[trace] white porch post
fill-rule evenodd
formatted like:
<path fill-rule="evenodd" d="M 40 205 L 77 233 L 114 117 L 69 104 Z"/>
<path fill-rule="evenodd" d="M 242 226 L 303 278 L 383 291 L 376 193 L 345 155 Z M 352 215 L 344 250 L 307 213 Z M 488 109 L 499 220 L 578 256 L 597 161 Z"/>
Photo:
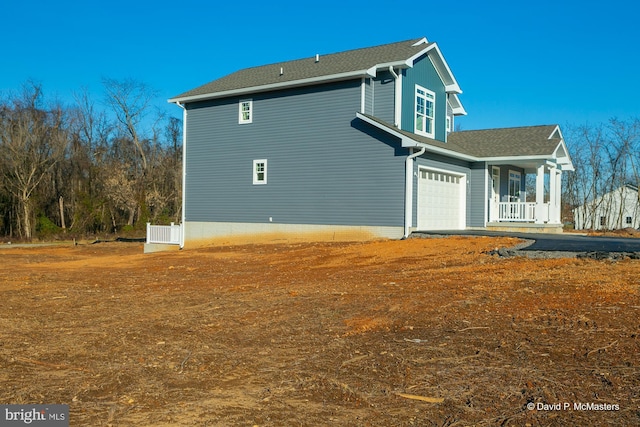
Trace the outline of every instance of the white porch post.
<path fill-rule="evenodd" d="M 557 209 L 557 223 L 562 224 L 561 196 L 562 186 L 562 173 L 561 169 L 555 168 L 556 180 L 556 188 L 555 197 Z"/>
<path fill-rule="evenodd" d="M 556 167 L 552 165 L 549 170 L 549 223 L 557 223 L 559 220 L 559 206 L 557 203 L 557 182 Z"/>
<path fill-rule="evenodd" d="M 545 164 L 540 164 L 537 169 L 536 182 L 536 206 L 535 223 L 539 224 L 544 223 L 546 215 L 544 213 L 544 182 Z"/>

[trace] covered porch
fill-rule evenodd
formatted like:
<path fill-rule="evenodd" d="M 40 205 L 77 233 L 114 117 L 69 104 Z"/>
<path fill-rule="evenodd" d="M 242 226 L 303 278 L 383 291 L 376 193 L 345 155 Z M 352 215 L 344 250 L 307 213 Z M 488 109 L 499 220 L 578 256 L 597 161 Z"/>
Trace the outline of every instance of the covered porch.
<path fill-rule="evenodd" d="M 507 162 L 492 162 L 488 164 L 488 173 L 490 177 L 490 192 L 488 204 L 488 215 L 487 228 L 504 230 L 542 232 L 561 232 L 562 226 L 561 208 L 562 178 L 563 172 L 569 166 L 553 160 L 534 161 L 530 160 L 515 161 L 511 159 Z"/>

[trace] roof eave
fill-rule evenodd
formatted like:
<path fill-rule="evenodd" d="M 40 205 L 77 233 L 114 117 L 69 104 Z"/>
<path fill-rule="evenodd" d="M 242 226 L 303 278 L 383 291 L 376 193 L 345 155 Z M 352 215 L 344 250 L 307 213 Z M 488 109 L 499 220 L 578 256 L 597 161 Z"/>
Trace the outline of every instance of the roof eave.
<path fill-rule="evenodd" d="M 430 57 L 440 77 L 445 84 L 445 92 L 452 93 L 461 94 L 462 91 L 448 64 L 438 46 L 437 43 L 430 43 L 422 50 L 413 55 L 405 62 L 412 68 L 415 61 L 422 56 L 432 51 L 436 54 L 430 56 Z"/>
<path fill-rule="evenodd" d="M 235 89 L 224 91 L 188 96 L 180 96 L 168 99 L 168 103 L 185 103 L 209 100 L 233 96 L 264 92 L 287 88 L 313 85 L 315 84 L 346 80 L 367 76 L 371 76 L 371 69 L 354 71 L 343 73 L 322 76 L 263 85 Z"/>
<path fill-rule="evenodd" d="M 419 142 L 398 131 L 387 126 L 385 126 L 371 119 L 360 113 L 356 113 L 356 117 L 375 127 L 384 131 L 400 139 L 402 148 L 424 148 L 428 151 L 435 153 L 442 154 L 451 157 L 473 162 L 482 160 L 476 157 L 432 145 Z"/>

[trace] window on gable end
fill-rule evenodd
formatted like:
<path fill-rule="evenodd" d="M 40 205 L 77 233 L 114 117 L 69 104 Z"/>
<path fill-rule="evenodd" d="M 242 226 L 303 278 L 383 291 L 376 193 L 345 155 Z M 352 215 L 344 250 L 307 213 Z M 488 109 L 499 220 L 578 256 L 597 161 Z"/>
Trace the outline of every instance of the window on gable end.
<path fill-rule="evenodd" d="M 245 100 L 240 100 L 239 105 L 239 124 L 243 124 L 252 123 L 253 112 L 252 109 L 252 99 L 247 99 Z"/>
<path fill-rule="evenodd" d="M 415 133 L 429 137 L 434 138 L 435 134 L 434 130 L 435 116 L 435 93 L 416 84 L 415 99 L 415 120 L 414 127 Z"/>
<path fill-rule="evenodd" d="M 253 185 L 262 185 L 267 184 L 267 159 L 260 159 L 258 160 L 253 160 Z"/>

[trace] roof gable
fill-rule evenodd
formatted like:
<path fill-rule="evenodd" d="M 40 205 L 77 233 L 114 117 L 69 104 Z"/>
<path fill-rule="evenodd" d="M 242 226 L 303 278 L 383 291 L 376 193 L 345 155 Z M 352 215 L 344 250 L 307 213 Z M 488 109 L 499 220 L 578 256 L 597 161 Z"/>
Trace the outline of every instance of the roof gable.
<path fill-rule="evenodd" d="M 428 52 L 448 90 L 455 94 L 462 92 L 435 43 L 429 43 L 425 37 L 394 43 L 324 55 L 318 55 L 296 60 L 243 69 L 179 95 L 169 100 L 169 102 L 186 102 L 279 89 L 280 88 L 300 86 L 367 76 L 375 77 L 378 70 L 391 67 L 400 68 L 412 67 L 415 60 Z"/>
<path fill-rule="evenodd" d="M 535 126 L 466 131 L 453 132 L 448 137 L 449 142 L 462 146 L 469 152 L 479 157 L 536 156 L 550 155 L 554 154 L 562 140 L 556 131 L 557 125 L 544 125 L 542 126 Z"/>

